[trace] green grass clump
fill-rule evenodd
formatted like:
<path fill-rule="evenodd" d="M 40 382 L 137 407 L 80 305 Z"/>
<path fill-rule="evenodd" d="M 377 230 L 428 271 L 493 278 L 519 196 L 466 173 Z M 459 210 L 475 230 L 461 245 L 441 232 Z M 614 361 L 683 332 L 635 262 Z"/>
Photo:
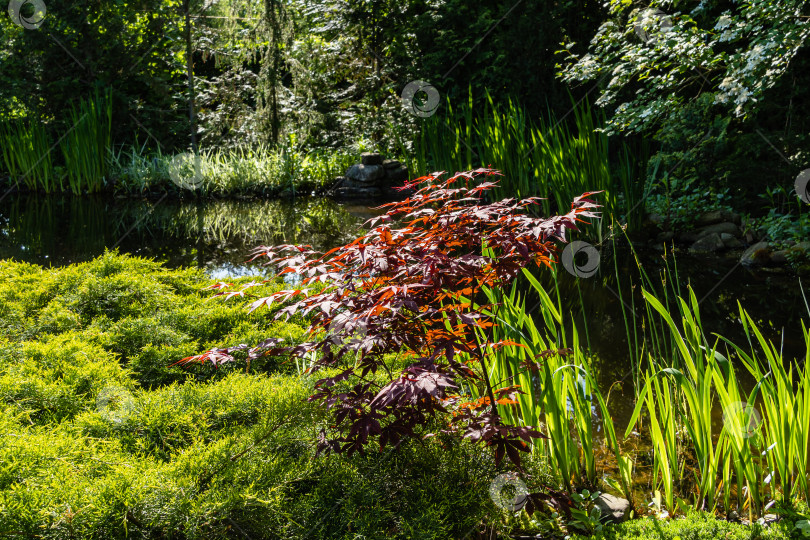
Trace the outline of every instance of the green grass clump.
<path fill-rule="evenodd" d="M 25 187 L 33 190 L 41 188 L 48 190 L 54 186 L 58 180 L 49 151 L 51 143 L 47 129 L 43 123 L 33 120 L 25 122 L 21 121 L 0 122 L 0 172 L 5 172 L 9 177 L 9 185 L 17 187 Z"/>
<path fill-rule="evenodd" d="M 67 124 L 61 133 L 54 133 L 42 119 L 32 118 L 22 121 L 0 122 L 0 178 L 7 175 L 9 186 L 48 193 L 71 191 L 74 195 L 99 191 L 104 187 L 107 177 L 111 139 L 112 111 L 112 96 L 110 92 L 101 93 L 97 91 L 94 95 L 81 99 L 67 111 Z M 54 164 L 51 152 L 57 145 L 61 148 L 62 160 L 59 166 Z"/>
<path fill-rule="evenodd" d="M 285 195 L 308 195 L 314 190 L 328 186 L 358 160 L 359 153 L 342 150 L 322 150 L 305 152 L 290 145 L 285 145 L 278 148 L 263 147 L 255 148 L 239 147 L 226 149 L 213 148 L 201 150 L 197 160 L 190 154 L 168 155 L 159 151 L 150 154 L 143 148 L 122 149 L 111 157 L 113 175 L 116 179 L 116 191 L 135 195 L 147 192 L 158 191 L 186 194 L 197 192 L 207 196 L 258 195 L 268 196 Z M 180 181 L 179 185 L 172 180 L 172 174 Z"/>
<path fill-rule="evenodd" d="M 581 540 L 586 538 L 596 540 L 702 540 L 714 538 L 728 540 L 774 540 L 791 538 L 792 523 L 786 521 L 763 527 L 757 524 L 750 526 L 718 519 L 711 514 L 703 512 L 694 512 L 682 518 L 669 520 L 658 520 L 654 518 L 644 518 L 606 527 L 597 535 L 587 536 L 573 535 L 570 540 Z"/>

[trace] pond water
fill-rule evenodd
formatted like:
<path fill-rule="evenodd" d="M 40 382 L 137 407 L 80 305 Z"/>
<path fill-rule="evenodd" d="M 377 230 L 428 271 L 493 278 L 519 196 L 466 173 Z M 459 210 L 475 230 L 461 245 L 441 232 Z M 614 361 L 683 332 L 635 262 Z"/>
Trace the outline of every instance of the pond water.
<path fill-rule="evenodd" d="M 135 255 L 154 258 L 171 267 L 198 266 L 214 278 L 263 273 L 267 269 L 246 261 L 251 248 L 262 244 L 307 243 L 322 251 L 349 241 L 377 211 L 367 206 L 340 205 L 328 199 L 301 199 L 293 201 L 187 201 L 13 196 L 0 201 L 0 258 L 19 260 L 53 267 L 89 260 L 112 248 Z M 738 257 L 695 257 L 679 252 L 676 257 L 680 283 L 691 283 L 701 301 L 701 311 L 705 328 L 743 344 L 745 338 L 737 314 L 738 301 L 752 314 L 771 339 L 782 344 L 786 358 L 804 358 L 805 348 L 801 336 L 801 318 L 809 318 L 800 289 L 808 285 L 789 273 L 747 269 L 737 264 Z M 623 427 L 632 409 L 634 389 L 629 375 L 629 353 L 619 294 L 620 290 L 627 303 L 634 294 L 637 310 L 641 305 L 637 283 L 633 288 L 626 278 L 637 273 L 635 260 L 629 248 L 602 249 L 602 272 L 591 278 L 578 280 L 561 270 L 560 287 L 574 315 L 581 335 L 587 335 L 590 350 L 595 354 L 596 371 L 603 389 L 623 379 L 626 383 L 611 392 L 611 404 L 617 423 Z M 648 275 L 655 275 L 664 267 L 663 249 L 649 248 L 637 252 Z"/>

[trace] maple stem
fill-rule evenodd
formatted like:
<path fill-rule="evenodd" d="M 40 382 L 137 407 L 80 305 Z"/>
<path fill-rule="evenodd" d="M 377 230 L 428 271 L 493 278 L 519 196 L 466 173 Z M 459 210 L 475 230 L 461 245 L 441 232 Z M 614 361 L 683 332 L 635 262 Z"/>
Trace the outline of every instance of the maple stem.
<path fill-rule="evenodd" d="M 501 420 L 497 410 L 497 406 L 491 384 L 489 378 L 486 365 L 484 361 L 484 356 L 482 346 L 480 340 L 478 340 L 479 361 L 481 365 L 484 379 L 490 401 L 490 403 L 495 420 Z M 480 293 L 481 287 L 479 282 L 476 294 L 471 298 L 471 302 L 475 302 L 475 297 Z"/>

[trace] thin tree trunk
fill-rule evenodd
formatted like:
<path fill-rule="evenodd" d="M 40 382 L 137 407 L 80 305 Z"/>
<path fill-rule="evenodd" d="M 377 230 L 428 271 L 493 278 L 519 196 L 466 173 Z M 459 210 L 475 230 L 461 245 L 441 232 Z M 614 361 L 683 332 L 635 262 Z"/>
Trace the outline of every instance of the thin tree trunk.
<path fill-rule="evenodd" d="M 189 101 L 189 115 L 191 135 L 191 143 L 193 152 L 196 158 L 198 154 L 196 108 L 195 104 L 196 98 L 194 83 L 193 62 L 193 55 L 190 14 L 190 0 L 184 0 L 185 30 L 186 51 Z"/>
<path fill-rule="evenodd" d="M 277 144 L 279 139 L 280 125 L 280 121 L 278 107 L 278 96 L 277 89 L 279 78 L 279 71 L 281 67 L 281 51 L 279 45 L 281 38 L 281 31 L 279 17 L 277 11 L 279 9 L 277 0 L 266 0 L 265 5 L 265 18 L 271 32 L 270 40 L 271 54 L 271 71 L 269 79 L 270 87 L 270 116 L 272 143 Z"/>

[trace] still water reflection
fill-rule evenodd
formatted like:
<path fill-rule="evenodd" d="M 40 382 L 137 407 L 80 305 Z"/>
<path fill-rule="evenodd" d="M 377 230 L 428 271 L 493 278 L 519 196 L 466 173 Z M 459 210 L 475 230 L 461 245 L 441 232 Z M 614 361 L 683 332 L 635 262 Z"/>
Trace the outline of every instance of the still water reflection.
<path fill-rule="evenodd" d="M 258 244 L 307 243 L 318 249 L 328 249 L 353 237 L 365 220 L 374 215 L 374 211 L 366 207 L 341 206 L 328 199 L 300 199 L 296 201 L 235 201 L 231 200 L 198 202 L 123 200 L 104 198 L 57 198 L 29 196 L 5 200 L 0 205 L 0 257 L 36 263 L 46 266 L 59 266 L 89 260 L 112 248 L 131 254 L 157 259 L 172 267 L 197 265 L 215 278 L 264 271 L 260 266 L 246 262 L 250 250 Z"/>

